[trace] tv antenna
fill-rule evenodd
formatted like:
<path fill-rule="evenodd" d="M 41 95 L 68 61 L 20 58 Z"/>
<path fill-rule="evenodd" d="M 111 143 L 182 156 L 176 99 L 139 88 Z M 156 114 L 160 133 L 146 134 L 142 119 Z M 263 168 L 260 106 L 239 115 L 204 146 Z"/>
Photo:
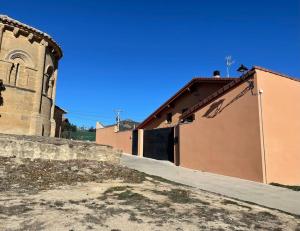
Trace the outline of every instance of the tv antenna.
<path fill-rule="evenodd" d="M 235 61 L 231 59 L 233 58 L 229 55 L 230 56 L 226 56 L 225 58 L 226 62 L 227 76 L 229 79 L 230 75 L 230 69 L 232 65 L 233 65 Z"/>
<path fill-rule="evenodd" d="M 115 109 L 114 111 L 116 115 L 117 130 L 119 131 L 120 129 L 120 124 L 121 118 L 120 117 L 120 113 L 124 111 L 121 109 Z"/>

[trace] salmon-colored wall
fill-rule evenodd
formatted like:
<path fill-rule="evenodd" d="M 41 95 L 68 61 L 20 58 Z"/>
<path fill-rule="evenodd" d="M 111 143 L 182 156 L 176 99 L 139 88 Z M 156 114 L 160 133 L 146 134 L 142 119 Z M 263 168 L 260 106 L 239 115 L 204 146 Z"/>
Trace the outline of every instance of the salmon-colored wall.
<path fill-rule="evenodd" d="M 261 97 L 262 120 L 264 144 L 265 148 L 266 176 L 267 183 L 275 182 L 285 184 L 296 184 L 300 185 L 300 82 L 274 74 L 265 71 L 257 70 L 258 87 L 263 90 Z"/>
<path fill-rule="evenodd" d="M 132 130 L 127 131 L 115 132 L 113 126 L 110 127 L 98 129 L 96 131 L 96 143 L 99 144 L 109 145 L 116 149 L 118 149 L 122 150 L 122 152 L 130 154 L 132 153 Z"/>
<path fill-rule="evenodd" d="M 236 177 L 256 181 L 263 182 L 259 119 L 258 106 L 258 98 L 256 94 L 252 95 L 251 91 L 246 91 L 243 95 L 243 91 L 248 85 L 247 81 L 212 102 L 195 113 L 195 120 L 193 123 L 180 125 L 179 130 L 180 135 L 179 142 L 180 155 L 179 160 L 181 166 L 194 169 Z M 254 94 L 257 89 L 253 89 Z M 209 109 L 216 108 L 213 110 Z"/>
<path fill-rule="evenodd" d="M 155 119 L 144 127 L 144 129 L 152 129 L 159 128 L 172 127 L 179 123 L 179 118 L 182 114 L 182 110 L 186 108 L 189 108 L 197 103 L 209 95 L 216 91 L 222 87 L 227 84 L 226 82 L 224 83 L 202 83 L 198 85 L 194 86 L 194 88 L 193 92 L 188 92 L 188 91 L 177 99 L 173 108 L 169 108 L 160 113 L 160 117 Z M 167 114 L 171 112 L 172 114 L 172 123 L 166 123 Z"/>

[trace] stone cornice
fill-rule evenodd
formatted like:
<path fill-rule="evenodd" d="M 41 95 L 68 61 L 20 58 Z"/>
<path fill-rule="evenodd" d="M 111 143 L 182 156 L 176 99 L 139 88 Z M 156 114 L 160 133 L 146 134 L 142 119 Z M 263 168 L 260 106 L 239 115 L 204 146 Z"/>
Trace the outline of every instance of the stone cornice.
<path fill-rule="evenodd" d="M 40 42 L 43 41 L 43 43 L 48 42 L 49 46 L 53 47 L 55 52 L 55 56 L 59 59 L 63 56 L 62 50 L 55 40 L 52 37 L 45 33 L 37 29 L 20 22 L 5 15 L 0 15 L 0 22 L 1 23 L 5 25 L 5 28 L 8 28 L 13 31 L 15 35 L 17 35 L 21 32 L 25 32 L 28 36 L 29 41 L 31 41 L 34 39 Z M 1 27 L 1 25 L 0 23 L 0 27 Z"/>
<path fill-rule="evenodd" d="M 2 59 L 0 57 L 0 62 L 8 63 L 9 64 L 13 64 L 13 62 L 8 60 Z M 24 65 L 25 69 L 29 69 L 33 71 L 38 71 L 36 68 L 28 66 L 25 66 Z"/>
<path fill-rule="evenodd" d="M 14 88 L 20 90 L 26 91 L 34 93 L 37 91 L 30 89 L 22 87 L 12 85 L 5 83 L 4 82 L 4 86 L 10 88 Z"/>

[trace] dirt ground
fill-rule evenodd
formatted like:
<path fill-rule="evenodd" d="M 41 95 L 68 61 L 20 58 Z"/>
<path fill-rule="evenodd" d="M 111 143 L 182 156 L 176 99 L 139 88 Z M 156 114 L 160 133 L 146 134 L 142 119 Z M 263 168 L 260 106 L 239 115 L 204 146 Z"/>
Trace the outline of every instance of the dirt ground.
<path fill-rule="evenodd" d="M 235 200 L 171 182 L 161 178 L 152 176 L 121 166 L 102 162 L 83 160 L 61 161 L 34 159 L 36 160 L 0 157 L 0 230 L 67 230 L 71 231 L 84 230 L 104 230 L 115 231 L 138 230 L 174 230 L 178 231 L 187 230 L 300 230 L 300 218 L 277 211 Z"/>

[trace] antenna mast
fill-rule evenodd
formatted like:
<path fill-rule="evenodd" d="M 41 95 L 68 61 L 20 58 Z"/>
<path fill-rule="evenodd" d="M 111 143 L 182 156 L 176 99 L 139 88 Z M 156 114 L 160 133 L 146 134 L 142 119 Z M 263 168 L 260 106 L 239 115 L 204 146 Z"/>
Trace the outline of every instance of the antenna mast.
<path fill-rule="evenodd" d="M 118 132 L 120 129 L 120 124 L 121 118 L 120 117 L 120 113 L 124 111 L 121 109 L 115 109 L 114 111 L 116 115 L 117 130 Z"/>
<path fill-rule="evenodd" d="M 231 59 L 233 58 L 229 55 L 230 56 L 226 56 L 225 58 L 226 62 L 227 74 L 228 79 L 230 76 L 230 68 L 235 61 Z"/>

